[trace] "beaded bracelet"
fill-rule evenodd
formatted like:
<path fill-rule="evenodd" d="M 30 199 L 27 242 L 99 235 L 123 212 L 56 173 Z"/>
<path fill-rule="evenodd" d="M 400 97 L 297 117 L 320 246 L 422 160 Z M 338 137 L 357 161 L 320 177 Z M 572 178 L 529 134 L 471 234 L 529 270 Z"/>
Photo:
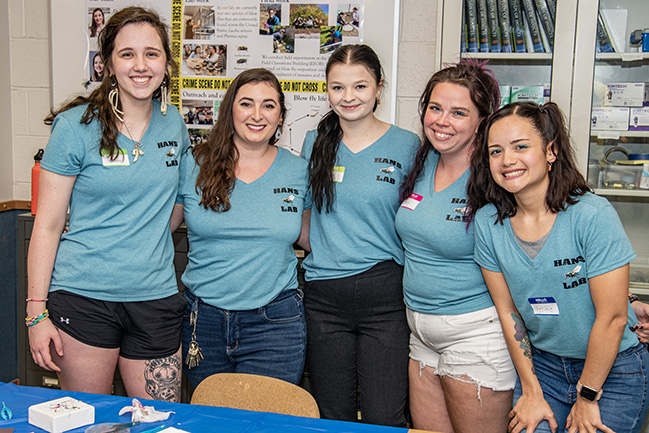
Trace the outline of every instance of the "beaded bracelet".
<path fill-rule="evenodd" d="M 25 319 L 26 323 L 26 326 L 29 327 L 34 325 L 44 320 L 49 317 L 49 311 L 46 309 L 42 314 L 38 316 L 28 317 Z"/>
<path fill-rule="evenodd" d="M 34 301 L 32 302 L 44 302 L 48 301 L 49 298 L 40 299 L 36 298 L 28 298 L 27 297 L 26 302 Z"/>

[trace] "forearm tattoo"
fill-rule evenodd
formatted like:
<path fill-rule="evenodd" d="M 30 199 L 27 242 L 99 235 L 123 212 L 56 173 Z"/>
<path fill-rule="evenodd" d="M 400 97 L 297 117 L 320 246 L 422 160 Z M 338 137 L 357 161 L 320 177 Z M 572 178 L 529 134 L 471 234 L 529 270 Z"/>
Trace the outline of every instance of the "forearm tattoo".
<path fill-rule="evenodd" d="M 181 359 L 179 354 L 175 354 L 165 358 L 154 359 L 146 361 L 144 370 L 145 386 L 146 391 L 153 399 L 157 400 L 177 402 L 180 401 L 181 369 Z"/>
<path fill-rule="evenodd" d="M 515 333 L 514 338 L 521 343 L 519 347 L 523 350 L 525 356 L 529 358 L 532 361 L 531 345 L 528 333 L 524 323 L 521 317 L 517 313 L 512 313 L 511 315 L 515 323 L 514 329 Z M 535 375 L 535 369 L 532 363 L 532 371 Z"/>

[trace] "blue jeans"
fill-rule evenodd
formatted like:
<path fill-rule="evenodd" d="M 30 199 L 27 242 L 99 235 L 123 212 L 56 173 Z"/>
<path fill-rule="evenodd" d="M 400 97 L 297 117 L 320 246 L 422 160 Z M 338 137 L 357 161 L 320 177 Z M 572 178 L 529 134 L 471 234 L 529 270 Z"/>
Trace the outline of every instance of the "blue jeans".
<path fill-rule="evenodd" d="M 649 353 L 645 344 L 638 345 L 619 353 L 603 386 L 603 393 L 599 403 L 600 414 L 602 423 L 617 433 L 636 433 L 640 431 L 649 406 L 649 382 L 647 372 L 649 365 Z M 581 375 L 584 365 L 584 360 L 559 357 L 532 347 L 533 363 L 545 398 L 554 413 L 559 428 L 558 432 L 563 432 L 569 414 L 577 398 L 576 385 Z M 538 426 L 534 432 L 551 432 L 548 422 L 544 420 Z M 520 379 L 517 381 L 514 394 L 514 402 L 518 401 L 522 394 Z"/>
<path fill-rule="evenodd" d="M 306 327 L 302 292 L 298 289 L 284 291 L 266 306 L 252 310 L 238 311 L 230 311 L 217 308 L 204 303 L 199 298 L 196 331 L 196 340 L 202 352 L 203 357 L 198 366 L 191 368 L 184 362 L 184 371 L 193 389 L 205 378 L 216 373 L 244 373 L 262 375 L 276 378 L 296 384 L 300 381 L 304 368 L 306 344 Z M 187 357 L 187 349 L 191 340 L 193 328 L 188 322 L 195 296 L 187 289 L 184 294 L 188 301 L 183 322 L 182 349 L 184 361 Z"/>
<path fill-rule="evenodd" d="M 402 276 L 403 268 L 393 261 L 378 263 L 367 271 L 350 277 L 328 280 L 316 280 L 307 282 L 305 293 L 308 333 L 307 359 L 311 382 L 311 390 L 319 406 L 322 418 L 350 421 L 356 421 L 359 402 L 363 422 L 368 423 L 402 427 L 406 426 L 405 413 L 408 390 L 409 328 L 407 322 L 402 289 Z"/>

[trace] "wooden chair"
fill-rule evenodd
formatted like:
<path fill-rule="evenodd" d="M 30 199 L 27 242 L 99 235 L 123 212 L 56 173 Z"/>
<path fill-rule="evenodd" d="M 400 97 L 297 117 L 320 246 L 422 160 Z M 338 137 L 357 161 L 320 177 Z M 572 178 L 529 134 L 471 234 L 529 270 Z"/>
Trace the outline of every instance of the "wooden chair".
<path fill-rule="evenodd" d="M 237 373 L 218 373 L 210 376 L 203 380 L 196 388 L 191 399 L 191 404 L 227 407 L 255 411 L 270 412 L 304 417 L 319 418 L 319 411 L 316 402 L 309 392 L 298 386 L 279 379 L 257 375 Z"/>

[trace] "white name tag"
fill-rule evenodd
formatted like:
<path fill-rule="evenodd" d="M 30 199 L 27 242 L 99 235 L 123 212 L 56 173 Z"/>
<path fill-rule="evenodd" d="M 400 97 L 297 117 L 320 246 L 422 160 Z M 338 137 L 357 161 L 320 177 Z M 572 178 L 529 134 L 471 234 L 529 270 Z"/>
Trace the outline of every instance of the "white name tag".
<path fill-rule="evenodd" d="M 528 298 L 535 315 L 555 316 L 559 316 L 559 311 L 557 303 L 553 297 L 542 297 L 538 298 Z"/>
<path fill-rule="evenodd" d="M 102 162 L 103 166 L 107 167 L 114 166 L 128 166 L 130 165 L 127 153 L 125 149 L 119 149 L 119 153 L 116 158 L 112 159 L 107 150 L 103 149 L 101 151 Z"/>
<path fill-rule="evenodd" d="M 345 167 L 341 166 L 335 166 L 334 165 L 332 174 L 333 176 L 333 181 L 336 182 L 342 182 L 344 177 Z"/>
<path fill-rule="evenodd" d="M 401 207 L 412 210 L 414 210 L 418 205 L 421 201 L 423 197 L 420 195 L 413 193 L 401 204 Z"/>

